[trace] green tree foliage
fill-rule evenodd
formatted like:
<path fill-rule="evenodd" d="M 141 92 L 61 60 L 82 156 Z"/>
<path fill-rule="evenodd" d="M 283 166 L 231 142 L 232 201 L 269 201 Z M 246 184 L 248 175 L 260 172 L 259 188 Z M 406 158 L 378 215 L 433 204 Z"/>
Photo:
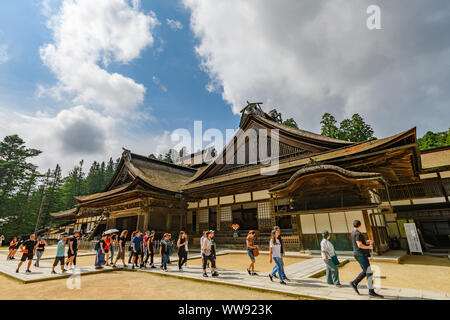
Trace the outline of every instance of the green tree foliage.
<path fill-rule="evenodd" d="M 374 132 L 370 125 L 366 123 L 364 119 L 358 114 L 354 114 L 350 119 L 344 119 L 340 124 L 338 129 L 336 119 L 330 113 L 326 113 L 322 116 L 321 125 L 321 133 L 322 135 L 347 141 L 358 142 L 365 141 L 376 138 L 373 136 Z"/>
<path fill-rule="evenodd" d="M 291 127 L 298 128 L 298 126 L 296 122 L 293 118 L 288 118 L 290 119 L 286 119 L 282 124 L 286 125 Z"/>
<path fill-rule="evenodd" d="M 423 137 L 418 139 L 419 147 L 422 151 L 423 150 L 439 147 L 448 146 L 450 145 L 450 127 L 447 131 L 439 132 L 433 133 L 435 132 L 428 131 Z"/>

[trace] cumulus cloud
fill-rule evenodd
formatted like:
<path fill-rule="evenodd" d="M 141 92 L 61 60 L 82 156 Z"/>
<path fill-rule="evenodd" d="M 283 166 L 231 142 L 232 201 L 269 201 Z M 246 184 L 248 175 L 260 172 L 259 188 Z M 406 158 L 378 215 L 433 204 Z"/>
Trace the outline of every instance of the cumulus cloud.
<path fill-rule="evenodd" d="M 52 13 L 49 19 L 48 26 L 53 32 L 53 42 L 40 48 L 40 56 L 45 65 L 49 67 L 58 79 L 57 85 L 47 90 L 52 96 L 60 97 L 64 94 L 69 95 L 74 103 L 89 106 L 102 106 L 107 113 L 125 115 L 139 106 L 143 101 L 146 88 L 132 79 L 121 74 L 108 72 L 107 67 L 111 62 L 126 64 L 139 57 L 142 51 L 154 43 L 152 32 L 155 26 L 159 24 L 156 15 L 152 12 L 146 14 L 140 11 L 139 1 L 115 0 L 64 0 L 56 13 L 50 9 L 51 0 L 44 1 L 43 11 L 48 14 Z"/>
<path fill-rule="evenodd" d="M 429 130 L 442 130 L 448 128 L 448 118 L 441 115 L 448 113 L 450 70 L 450 2 L 443 0 L 438 0 L 428 3 L 418 0 L 380 1 L 364 0 L 359 1 L 337 0 L 330 1 L 298 0 L 277 1 L 261 0 L 215 2 L 196 0 L 182 0 L 191 13 L 191 28 L 199 41 L 195 49 L 201 60 L 201 66 L 210 76 L 211 82 L 207 87 L 208 91 L 219 90 L 224 100 L 230 104 L 234 113 L 238 113 L 247 100 L 263 101 L 267 108 L 277 107 L 285 117 L 293 116 L 303 128 L 318 131 L 321 114 L 331 111 L 339 120 L 358 111 L 374 126 L 377 136 L 383 136 L 418 125 L 419 133 Z M 377 3 L 381 9 L 381 30 L 370 30 L 366 27 L 367 7 Z"/>
<path fill-rule="evenodd" d="M 8 46 L 4 44 L 0 44 L 0 64 L 3 63 L 7 62 L 9 60 L 8 51 L 7 53 L 8 47 Z"/>
<path fill-rule="evenodd" d="M 17 134 L 24 139 L 28 146 L 44 152 L 32 161 L 39 166 L 39 170 L 44 171 L 49 168 L 53 168 L 59 163 L 66 175 L 80 159 L 84 159 L 86 164 L 90 165 L 93 161 L 103 161 L 112 156 L 114 159 L 120 157 L 123 146 L 134 151 L 145 155 L 152 153 L 163 152 L 168 149 L 171 143 L 169 133 L 165 132 L 155 135 L 150 133 L 132 132 L 123 129 L 125 124 L 117 117 L 107 116 L 80 105 L 63 110 L 54 115 L 40 112 L 30 115 L 26 115 L 7 108 L 0 108 L 0 138 L 8 135 Z"/>
<path fill-rule="evenodd" d="M 177 31 L 182 29 L 183 27 L 182 23 L 180 21 L 174 20 L 167 18 L 166 21 L 167 25 L 173 30 Z"/>

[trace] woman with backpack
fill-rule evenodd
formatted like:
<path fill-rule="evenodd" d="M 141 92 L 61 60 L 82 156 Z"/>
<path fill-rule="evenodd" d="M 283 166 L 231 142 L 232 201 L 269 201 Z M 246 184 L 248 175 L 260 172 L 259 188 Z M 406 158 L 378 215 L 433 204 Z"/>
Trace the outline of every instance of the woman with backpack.
<path fill-rule="evenodd" d="M 258 246 L 255 245 L 254 240 L 256 233 L 254 230 L 250 230 L 246 239 L 246 246 L 247 252 L 250 258 L 251 262 L 247 271 L 249 275 L 257 275 L 257 274 L 254 270 L 254 266 L 256 261 L 255 256 L 255 251 L 258 251 Z"/>
<path fill-rule="evenodd" d="M 105 241 L 107 236 L 104 234 L 103 234 L 101 239 L 97 242 L 94 248 L 97 252 L 95 262 L 95 269 L 102 269 L 104 264 L 106 263 L 105 258 L 105 247 L 106 241 Z"/>

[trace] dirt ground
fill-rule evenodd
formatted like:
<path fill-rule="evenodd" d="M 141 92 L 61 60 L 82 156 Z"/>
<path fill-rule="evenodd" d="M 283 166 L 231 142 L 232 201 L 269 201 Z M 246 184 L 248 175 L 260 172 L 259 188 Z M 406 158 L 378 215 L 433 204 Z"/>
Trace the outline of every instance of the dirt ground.
<path fill-rule="evenodd" d="M 450 292 L 450 262 L 447 256 L 418 256 L 408 256 L 402 260 L 400 264 L 381 262 L 371 262 L 371 265 L 380 267 L 381 278 L 381 286 L 389 286 L 440 292 Z M 343 267 L 339 269 L 339 274 L 341 282 L 343 283 L 352 281 L 361 271 L 359 264 L 355 261 L 351 261 Z M 378 276 L 376 268 L 372 268 L 376 276 Z M 361 283 L 366 284 L 365 279 Z M 325 279 L 324 275 L 321 279 Z"/>
<path fill-rule="evenodd" d="M 246 254 L 236 254 L 232 253 L 234 254 L 218 255 L 216 261 L 216 267 L 221 268 L 235 270 L 240 270 L 245 271 L 249 267 L 250 263 L 250 257 Z M 271 265 L 269 262 L 269 254 L 260 254 L 256 259 L 255 268 L 255 272 L 267 273 L 271 271 L 275 264 L 273 261 Z M 285 267 L 286 266 L 307 260 L 305 258 L 295 257 L 284 257 L 283 259 Z M 193 259 L 188 261 L 188 264 L 197 266 L 201 266 L 201 259 Z"/>
<path fill-rule="evenodd" d="M 148 299 L 157 300 L 173 299 L 178 300 L 229 300 L 242 299 L 250 296 L 256 300 L 295 300 L 296 298 L 287 295 L 257 291 L 229 286 L 218 285 L 145 273 L 120 271 L 81 276 L 80 290 L 69 290 L 66 285 L 67 279 L 54 280 L 28 284 L 24 284 L 0 275 L 0 300 L 30 299 L 61 300 L 81 299 L 86 300 L 94 299 L 144 300 Z"/>

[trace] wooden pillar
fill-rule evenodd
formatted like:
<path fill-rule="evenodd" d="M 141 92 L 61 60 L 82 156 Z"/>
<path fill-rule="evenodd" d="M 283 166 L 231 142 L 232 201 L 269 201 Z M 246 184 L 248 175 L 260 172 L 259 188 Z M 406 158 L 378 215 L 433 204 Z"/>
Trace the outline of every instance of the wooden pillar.
<path fill-rule="evenodd" d="M 168 213 L 167 215 L 166 226 L 166 231 L 170 231 L 170 230 L 172 223 L 172 214 Z"/>
<path fill-rule="evenodd" d="M 221 219 L 221 213 L 220 204 L 217 204 L 216 211 L 217 212 L 216 215 L 216 230 L 219 231 L 220 231 Z"/>
<path fill-rule="evenodd" d="M 374 235 L 371 222 L 370 221 L 369 216 L 367 210 L 362 210 L 363 217 L 366 229 L 367 234 L 369 239 L 374 240 Z"/>
<path fill-rule="evenodd" d="M 304 249 L 303 239 L 302 235 L 302 231 L 300 215 L 298 214 L 294 217 L 296 218 L 297 228 L 299 239 L 299 247 L 300 251 L 303 251 Z"/>
<path fill-rule="evenodd" d="M 198 202 L 197 201 L 196 217 L 196 224 L 195 228 L 197 233 L 198 233 L 202 232 L 200 230 L 200 205 L 199 207 L 200 203 Z"/>

